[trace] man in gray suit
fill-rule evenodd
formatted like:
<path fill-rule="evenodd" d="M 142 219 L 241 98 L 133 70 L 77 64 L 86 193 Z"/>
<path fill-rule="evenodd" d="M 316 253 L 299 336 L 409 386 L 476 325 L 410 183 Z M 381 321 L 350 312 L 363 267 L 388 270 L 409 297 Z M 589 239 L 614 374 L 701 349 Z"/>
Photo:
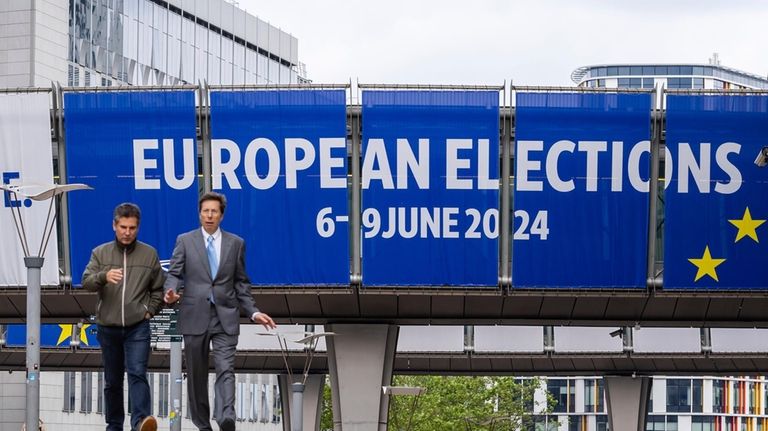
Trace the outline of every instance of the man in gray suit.
<path fill-rule="evenodd" d="M 245 269 L 245 246 L 242 238 L 219 229 L 226 205 L 226 198 L 222 194 L 210 192 L 203 195 L 198 202 L 201 228 L 178 236 L 165 283 L 165 301 L 171 305 L 181 298 L 179 290 L 183 285 L 184 298 L 180 303 L 179 330 L 184 337 L 186 366 L 188 375 L 188 400 L 192 422 L 202 431 L 212 431 L 208 398 L 208 373 L 209 355 L 212 349 L 216 373 L 214 411 L 214 418 L 222 431 L 235 431 L 235 387 L 234 362 L 236 347 L 238 342 L 240 310 L 244 311 L 251 320 L 273 330 L 276 326 L 274 321 L 255 307 L 251 291 L 251 284 Z"/>

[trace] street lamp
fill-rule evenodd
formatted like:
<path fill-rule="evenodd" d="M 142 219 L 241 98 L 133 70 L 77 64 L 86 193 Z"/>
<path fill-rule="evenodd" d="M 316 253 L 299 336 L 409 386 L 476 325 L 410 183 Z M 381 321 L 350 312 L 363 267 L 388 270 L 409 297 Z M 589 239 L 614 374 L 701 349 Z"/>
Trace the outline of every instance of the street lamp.
<path fill-rule="evenodd" d="M 39 394 L 40 352 L 39 340 L 40 336 L 41 269 L 44 263 L 44 254 L 56 222 L 57 214 L 53 209 L 54 201 L 64 193 L 75 190 L 92 189 L 85 184 L 41 185 L 36 184 L 18 185 L 0 184 L 0 189 L 9 194 L 12 199 L 16 201 L 19 196 L 36 201 L 43 201 L 50 200 L 48 211 L 39 247 L 36 255 L 31 254 L 20 206 L 11 208 L 14 223 L 24 255 L 24 263 L 27 270 L 26 351 L 26 424 L 39 424 Z"/>
<path fill-rule="evenodd" d="M 765 167 L 768 163 L 768 146 L 763 146 L 765 147 L 762 147 L 756 158 L 754 162 L 758 167 Z"/>
<path fill-rule="evenodd" d="M 420 396 L 426 392 L 426 388 L 422 387 L 391 386 L 383 386 L 382 391 L 385 396 L 414 396 L 410 411 L 406 431 L 410 430 L 413 416 L 416 410 Z"/>
<path fill-rule="evenodd" d="M 291 383 L 291 389 L 292 395 L 291 400 L 290 413 L 291 427 L 292 431 L 303 431 L 303 395 L 311 364 L 318 343 L 321 338 L 336 335 L 332 332 L 316 333 L 309 333 L 305 332 L 305 337 L 295 341 L 289 340 L 281 333 L 275 332 L 273 333 L 260 333 L 257 335 L 272 336 L 277 338 L 281 353 L 288 375 L 288 379 Z M 304 345 L 305 359 L 302 375 L 304 376 L 300 382 L 294 382 L 292 369 L 288 362 L 288 342 Z"/>

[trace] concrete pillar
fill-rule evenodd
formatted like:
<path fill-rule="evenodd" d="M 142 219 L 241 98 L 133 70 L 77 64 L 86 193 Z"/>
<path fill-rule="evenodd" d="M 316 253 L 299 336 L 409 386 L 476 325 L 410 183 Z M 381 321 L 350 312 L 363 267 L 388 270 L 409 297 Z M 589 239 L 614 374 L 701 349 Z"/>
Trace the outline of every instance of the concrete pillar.
<path fill-rule="evenodd" d="M 328 356 L 331 385 L 333 397 L 334 431 L 385 431 L 387 427 L 388 399 L 382 392 L 382 386 L 390 385 L 398 333 L 398 327 L 393 325 L 379 324 L 334 324 L 325 326 L 327 331 L 335 333 L 335 336 L 327 338 Z"/>
<path fill-rule="evenodd" d="M 303 396 L 303 429 L 307 431 L 319 431 L 322 411 L 323 390 L 325 381 L 325 375 L 309 375 L 306 381 Z M 291 413 L 293 409 L 291 391 L 291 383 L 303 381 L 303 375 L 293 375 L 293 382 L 289 382 L 288 375 L 278 375 L 278 381 L 283 408 L 282 415 L 283 431 L 291 431 Z"/>
<path fill-rule="evenodd" d="M 613 376 L 604 377 L 605 385 L 609 428 L 613 431 L 644 431 L 645 427 L 650 391 L 650 377 Z"/>

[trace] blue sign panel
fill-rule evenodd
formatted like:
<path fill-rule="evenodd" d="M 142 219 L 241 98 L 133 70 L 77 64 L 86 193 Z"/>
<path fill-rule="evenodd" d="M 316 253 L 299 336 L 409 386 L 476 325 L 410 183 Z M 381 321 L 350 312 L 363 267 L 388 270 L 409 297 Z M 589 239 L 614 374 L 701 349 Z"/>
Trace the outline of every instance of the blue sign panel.
<path fill-rule="evenodd" d="M 73 284 L 78 286 L 93 247 L 115 238 L 112 228 L 113 210 L 118 204 L 128 201 L 138 204 L 143 212 L 138 239 L 157 248 L 161 260 L 170 258 L 177 235 L 198 225 L 197 199 L 198 195 L 197 174 L 195 104 L 193 91 L 161 91 L 153 92 L 65 93 L 67 183 L 87 183 L 95 190 L 69 194 L 69 223 L 71 247 Z"/>
<path fill-rule="evenodd" d="M 645 288 L 649 172 L 651 94 L 518 93 L 516 103 L 514 207 L 512 268 L 513 287 L 518 288 Z"/>
<path fill-rule="evenodd" d="M 228 202 L 223 227 L 231 229 L 246 239 L 246 265 L 253 285 L 349 285 L 349 237 L 347 181 L 346 119 L 345 90 L 302 90 L 266 91 L 211 92 L 211 114 L 213 189 L 227 194 Z"/>
<path fill-rule="evenodd" d="M 768 289 L 768 276 L 763 269 L 768 258 L 768 202 L 767 195 L 768 169 L 758 167 L 754 162 L 764 146 L 768 145 L 768 96 L 667 95 L 666 174 L 664 238 L 664 289 Z"/>
<path fill-rule="evenodd" d="M 80 331 L 76 338 L 79 342 L 80 348 L 98 348 L 99 344 L 96 335 L 96 325 L 86 324 L 79 328 L 77 325 L 67 324 L 43 324 L 40 328 L 40 347 L 45 348 L 70 347 L 74 332 Z M 26 325 L 22 324 L 12 324 L 7 326 L 6 343 L 6 347 L 26 347 Z"/>
<path fill-rule="evenodd" d="M 363 284 L 367 286 L 469 286 L 485 287 L 498 285 L 499 180 L 499 93 L 495 91 L 363 91 L 362 230 Z"/>

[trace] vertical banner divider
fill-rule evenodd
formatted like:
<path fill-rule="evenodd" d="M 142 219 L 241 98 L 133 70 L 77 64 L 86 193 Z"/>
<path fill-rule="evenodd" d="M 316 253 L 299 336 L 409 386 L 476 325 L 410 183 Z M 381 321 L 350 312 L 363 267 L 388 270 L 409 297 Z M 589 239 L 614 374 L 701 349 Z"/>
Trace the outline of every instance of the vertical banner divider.
<path fill-rule="evenodd" d="M 351 263 L 351 269 L 350 284 L 354 287 L 362 287 L 361 260 L 361 246 L 360 236 L 361 214 L 361 185 L 360 162 L 361 127 L 361 115 L 362 108 L 356 109 L 348 107 L 348 118 L 351 135 L 351 159 L 350 163 L 351 177 L 351 205 L 349 215 L 350 219 Z"/>
<path fill-rule="evenodd" d="M 500 256 L 500 274 L 499 285 L 501 289 L 511 288 L 510 261 L 509 215 L 510 205 L 510 168 L 511 124 L 512 120 L 511 97 L 509 100 L 509 106 L 507 106 L 507 89 L 505 84 L 503 91 L 504 97 L 504 105 L 501 111 L 501 116 L 502 134 L 501 141 L 502 149 L 501 172 L 501 186 L 500 205 L 499 224 L 500 228 L 499 232 Z"/>
<path fill-rule="evenodd" d="M 652 98 L 650 156 L 649 187 L 648 226 L 647 257 L 647 288 L 652 291 L 657 287 L 655 271 L 657 235 L 657 211 L 659 179 L 659 169 L 661 145 L 661 104 L 657 106 L 658 88 L 654 86 L 654 92 Z"/>
<path fill-rule="evenodd" d="M 61 85 L 58 83 L 54 83 L 52 93 L 54 117 L 55 120 L 52 125 L 54 129 L 54 135 L 57 139 L 58 164 L 59 184 L 67 184 L 67 179 L 65 137 L 64 123 L 63 92 Z M 66 192 L 59 197 L 58 214 L 58 223 L 57 230 L 61 245 L 63 273 L 62 281 L 66 284 L 71 285 L 71 279 L 72 270 L 71 265 L 69 225 L 68 196 Z"/>
<path fill-rule="evenodd" d="M 202 146 L 202 166 L 203 188 L 203 193 L 208 192 L 212 190 L 211 146 L 210 123 L 210 112 L 209 94 L 210 90 L 205 80 L 200 84 L 199 91 L 199 113 L 198 118 L 201 144 Z"/>

